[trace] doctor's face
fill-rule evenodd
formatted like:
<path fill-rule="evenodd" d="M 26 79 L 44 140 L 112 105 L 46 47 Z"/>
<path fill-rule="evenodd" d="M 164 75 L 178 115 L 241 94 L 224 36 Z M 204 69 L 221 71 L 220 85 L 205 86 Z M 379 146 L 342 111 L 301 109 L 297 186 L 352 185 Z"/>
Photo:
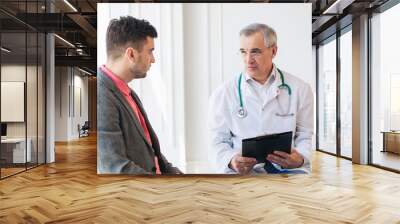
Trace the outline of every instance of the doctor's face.
<path fill-rule="evenodd" d="M 276 54 L 277 48 L 276 46 L 268 47 L 265 46 L 264 37 L 260 31 L 255 33 L 248 36 L 242 35 L 240 37 L 240 52 L 243 59 L 246 73 L 256 80 L 266 81 L 266 79 L 269 75 L 272 69 L 272 60 Z"/>

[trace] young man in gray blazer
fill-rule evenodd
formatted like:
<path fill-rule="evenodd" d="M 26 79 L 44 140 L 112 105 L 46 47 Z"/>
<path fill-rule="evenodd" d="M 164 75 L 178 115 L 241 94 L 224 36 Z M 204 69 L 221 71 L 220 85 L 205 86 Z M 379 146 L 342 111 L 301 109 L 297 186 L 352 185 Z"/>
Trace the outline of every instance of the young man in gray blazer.
<path fill-rule="evenodd" d="M 161 153 L 158 139 L 148 119 L 140 100 L 133 90 L 127 84 L 134 79 L 144 78 L 151 65 L 155 62 L 153 54 L 154 46 L 154 40 L 157 36 L 157 30 L 148 22 L 127 16 L 111 20 L 107 30 L 106 38 L 107 54 L 107 63 L 99 68 L 97 73 L 98 85 L 97 101 L 98 121 L 98 132 L 97 147 L 98 155 L 97 168 L 99 174 L 180 174 L 179 169 L 173 167 Z"/>

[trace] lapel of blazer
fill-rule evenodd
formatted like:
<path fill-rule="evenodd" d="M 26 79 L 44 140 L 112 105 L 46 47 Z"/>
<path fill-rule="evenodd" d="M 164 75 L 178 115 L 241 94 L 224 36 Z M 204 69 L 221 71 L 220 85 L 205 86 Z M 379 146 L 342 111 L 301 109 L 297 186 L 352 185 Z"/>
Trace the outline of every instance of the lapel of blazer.
<path fill-rule="evenodd" d="M 160 149 L 158 139 L 148 119 L 147 115 L 139 98 L 136 93 L 132 90 L 132 95 L 133 99 L 136 103 L 137 104 L 139 109 L 142 114 L 149 132 L 152 143 L 152 146 L 155 151 L 156 155 L 159 156 L 160 154 Z"/>
<path fill-rule="evenodd" d="M 139 132 L 141 136 L 144 140 L 148 146 L 150 146 L 145 136 L 144 131 L 136 115 L 135 115 L 133 110 L 123 95 L 117 88 L 111 79 L 105 75 L 101 69 L 98 69 L 98 74 L 100 74 L 100 80 L 102 80 L 104 82 L 105 86 L 109 88 L 111 91 L 125 108 L 128 110 L 131 117 L 134 122 L 136 128 Z"/>
<path fill-rule="evenodd" d="M 149 132 L 152 143 L 152 147 L 156 156 L 157 156 L 159 165 L 162 173 L 166 172 L 167 169 L 166 164 L 165 165 L 163 158 L 162 160 L 162 155 L 160 149 L 158 138 L 151 125 L 148 119 L 147 115 L 139 98 L 133 90 L 132 92 L 132 96 L 143 116 L 147 127 Z"/>

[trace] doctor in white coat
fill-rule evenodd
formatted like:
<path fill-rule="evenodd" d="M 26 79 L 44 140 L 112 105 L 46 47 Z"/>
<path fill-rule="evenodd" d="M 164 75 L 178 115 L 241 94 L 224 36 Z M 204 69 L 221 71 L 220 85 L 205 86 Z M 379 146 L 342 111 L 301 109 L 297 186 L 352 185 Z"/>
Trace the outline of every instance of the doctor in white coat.
<path fill-rule="evenodd" d="M 240 51 L 244 64 L 244 71 L 217 88 L 213 93 L 210 99 L 209 116 L 209 124 L 211 143 L 211 154 L 217 166 L 218 173 L 234 173 L 245 174 L 257 172 L 278 173 L 299 171 L 309 173 L 311 166 L 313 125 L 313 94 L 309 85 L 277 67 L 272 61 L 277 52 L 277 37 L 275 31 L 265 24 L 251 24 L 240 31 Z M 241 154 L 242 139 L 255 137 L 268 134 L 283 133 L 283 132 L 293 131 L 292 149 L 290 154 L 280 151 L 276 151 L 266 157 L 267 161 L 265 164 L 258 164 L 254 158 L 244 157 Z"/>

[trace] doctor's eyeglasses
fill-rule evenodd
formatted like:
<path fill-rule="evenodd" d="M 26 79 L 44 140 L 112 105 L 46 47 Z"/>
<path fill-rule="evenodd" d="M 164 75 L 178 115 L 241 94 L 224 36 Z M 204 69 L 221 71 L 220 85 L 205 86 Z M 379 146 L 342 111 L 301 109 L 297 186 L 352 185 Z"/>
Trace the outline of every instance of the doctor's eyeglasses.
<path fill-rule="evenodd" d="M 252 49 L 248 52 L 248 51 L 244 49 L 240 49 L 240 53 L 243 58 L 247 57 L 248 53 L 250 56 L 250 58 L 256 58 L 262 55 L 265 50 L 269 48 L 262 49 L 258 48 L 254 48 Z"/>

